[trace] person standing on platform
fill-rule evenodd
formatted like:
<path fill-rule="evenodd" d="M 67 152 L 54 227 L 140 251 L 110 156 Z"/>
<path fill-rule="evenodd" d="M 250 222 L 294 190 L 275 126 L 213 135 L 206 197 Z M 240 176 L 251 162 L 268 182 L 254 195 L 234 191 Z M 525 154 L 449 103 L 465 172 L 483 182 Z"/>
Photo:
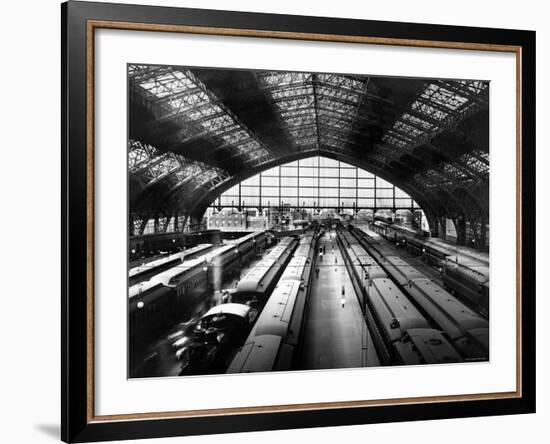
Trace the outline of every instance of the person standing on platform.
<path fill-rule="evenodd" d="M 319 276 L 319 270 L 320 272 L 319 266 L 317 266 L 315 272 L 316 270 L 316 277 L 318 280 Z"/>

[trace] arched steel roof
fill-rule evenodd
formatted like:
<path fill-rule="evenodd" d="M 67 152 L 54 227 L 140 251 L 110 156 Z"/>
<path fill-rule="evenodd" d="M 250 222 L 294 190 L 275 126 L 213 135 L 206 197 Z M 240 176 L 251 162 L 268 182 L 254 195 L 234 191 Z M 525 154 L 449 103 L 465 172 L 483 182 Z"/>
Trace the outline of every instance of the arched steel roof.
<path fill-rule="evenodd" d="M 262 170 L 300 158 L 321 155 L 344 161 L 373 172 L 408 192 L 418 203 L 436 215 L 488 215 L 488 184 L 489 166 L 488 143 L 488 82 L 476 80 L 413 79 L 336 74 L 213 69 L 149 65 L 129 65 L 129 136 L 130 211 L 137 214 L 172 214 L 176 211 L 187 214 L 203 211 L 220 192 Z"/>

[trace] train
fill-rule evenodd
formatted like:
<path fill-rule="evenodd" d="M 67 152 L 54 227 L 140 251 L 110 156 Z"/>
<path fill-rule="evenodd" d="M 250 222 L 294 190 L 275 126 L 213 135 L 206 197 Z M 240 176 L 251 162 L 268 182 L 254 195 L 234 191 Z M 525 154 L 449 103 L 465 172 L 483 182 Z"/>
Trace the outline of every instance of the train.
<path fill-rule="evenodd" d="M 288 237 L 281 240 L 256 266 L 240 279 L 236 288 L 230 290 L 228 302 L 215 306 L 200 319 L 187 337 L 187 341 L 183 340 L 183 350 L 176 351 L 182 361 L 180 375 L 223 373 L 231 361 L 231 354 L 243 343 L 271 295 L 271 293 L 291 258 L 294 251 L 298 245 L 298 240 L 294 237 Z M 220 324 L 216 320 L 220 313 L 226 313 L 229 307 L 232 312 L 231 321 Z M 229 320 L 229 316 L 224 314 L 224 319 Z"/>
<path fill-rule="evenodd" d="M 198 304 L 204 301 L 213 289 L 219 289 L 223 281 L 239 272 L 240 268 L 254 256 L 265 249 L 266 236 L 262 231 L 246 235 L 227 244 L 210 249 L 206 253 L 191 259 L 184 258 L 184 262 L 180 262 L 168 269 L 154 275 L 148 280 L 137 283 L 129 287 L 129 298 L 128 321 L 130 355 L 133 356 L 135 351 L 170 327 L 179 319 L 183 318 Z"/>
<path fill-rule="evenodd" d="M 137 266 L 130 268 L 128 282 L 130 287 L 138 283 L 148 280 L 153 276 L 172 267 L 182 263 L 186 260 L 192 259 L 204 254 L 213 249 L 213 245 L 208 243 L 203 243 L 186 250 L 179 252 L 147 262 L 145 262 Z"/>
<path fill-rule="evenodd" d="M 236 288 L 226 292 L 231 302 L 240 302 L 245 301 L 251 304 L 263 306 L 271 293 L 277 281 L 273 276 L 279 276 L 290 259 L 294 250 L 298 243 L 295 237 L 288 237 L 280 239 L 282 240 L 267 253 L 265 257 L 257 264 L 244 276 L 239 281 Z"/>
<path fill-rule="evenodd" d="M 175 253 L 182 249 L 185 245 L 184 237 L 181 232 L 169 232 L 167 233 L 156 233 L 130 237 L 129 242 L 129 255 L 130 261 L 139 260 L 137 259 L 152 256 L 161 252 Z"/>
<path fill-rule="evenodd" d="M 487 319 L 468 307 L 442 287 L 438 285 L 414 267 L 395 254 L 393 247 L 380 236 L 372 232 L 368 233 L 352 227 L 350 232 L 377 262 L 397 285 L 422 311 L 432 323 L 440 328 L 466 361 L 484 361 L 489 359 L 489 325 Z"/>
<path fill-rule="evenodd" d="M 228 355 L 243 342 L 255 318 L 251 306 L 247 304 L 235 303 L 224 303 L 213 307 L 201 317 L 198 323 L 193 326 L 185 336 L 175 341 L 176 349 L 175 355 L 182 363 L 179 375 L 206 374 L 215 374 L 223 372 L 226 367 L 226 360 Z"/>
<path fill-rule="evenodd" d="M 353 235 L 345 229 L 338 229 L 337 234 L 337 241 L 340 247 L 355 290 L 367 319 L 367 326 L 372 336 L 379 359 L 383 365 L 412 365 L 459 362 L 464 360 L 447 338 L 437 329 L 433 328 L 425 317 L 388 276 L 386 272 Z"/>
<path fill-rule="evenodd" d="M 246 373 L 255 372 L 286 371 L 294 368 L 297 354 L 302 338 L 306 309 L 310 293 L 318 235 L 314 233 L 300 236 L 300 242 L 291 259 L 244 344 L 240 347 L 230 363 L 226 373 Z"/>
<path fill-rule="evenodd" d="M 422 257 L 427 263 L 436 267 L 440 270 L 443 282 L 446 289 L 459 296 L 485 317 L 489 317 L 489 256 L 485 253 L 477 251 L 467 247 L 450 245 L 439 239 L 433 238 L 426 239 L 419 236 L 418 232 L 407 227 L 376 221 L 373 225 L 373 231 L 396 243 L 397 246 L 404 248 L 411 253 Z"/>

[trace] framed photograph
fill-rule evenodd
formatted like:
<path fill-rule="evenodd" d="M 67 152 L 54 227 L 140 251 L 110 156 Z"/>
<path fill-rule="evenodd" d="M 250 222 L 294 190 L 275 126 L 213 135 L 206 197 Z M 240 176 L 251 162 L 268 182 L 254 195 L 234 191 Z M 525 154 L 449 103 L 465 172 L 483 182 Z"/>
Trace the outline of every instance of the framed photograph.
<path fill-rule="evenodd" d="M 80 442 L 526 413 L 535 412 L 535 32 L 527 31 L 80 2 L 62 4 L 62 440 Z"/>

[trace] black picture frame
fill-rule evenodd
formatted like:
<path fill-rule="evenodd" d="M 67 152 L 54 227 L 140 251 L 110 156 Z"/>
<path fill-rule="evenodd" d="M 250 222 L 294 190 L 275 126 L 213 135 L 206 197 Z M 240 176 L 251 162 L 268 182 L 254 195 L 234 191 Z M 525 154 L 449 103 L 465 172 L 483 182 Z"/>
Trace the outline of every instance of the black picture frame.
<path fill-rule="evenodd" d="M 61 435 L 64 442 L 81 442 L 299 428 L 528 413 L 535 412 L 535 84 L 535 31 L 512 30 L 282 15 L 70 1 L 61 5 L 62 39 L 62 127 L 62 218 L 62 385 Z M 519 381 L 521 389 L 517 396 L 491 399 L 456 400 L 379 405 L 358 407 L 338 407 L 305 410 L 258 412 L 240 412 L 228 415 L 208 415 L 188 417 L 153 417 L 146 419 L 99 420 L 93 417 L 93 401 L 90 397 L 90 374 L 94 373 L 88 357 L 93 329 L 93 311 L 87 295 L 94 290 L 90 274 L 92 260 L 90 219 L 93 214 L 93 195 L 91 191 L 90 169 L 93 165 L 88 149 L 92 135 L 89 130 L 90 113 L 87 84 L 90 75 L 89 26 L 90 21 L 232 29 L 245 31 L 258 30 L 267 33 L 295 33 L 334 37 L 364 37 L 387 42 L 439 42 L 434 46 L 453 47 L 454 43 L 487 45 L 504 45 L 516 47 L 521 60 L 518 67 L 521 80 L 519 113 L 521 133 L 519 143 L 521 184 L 518 191 L 521 204 L 520 258 L 521 282 L 519 290 L 522 295 L 518 321 L 520 342 Z"/>

